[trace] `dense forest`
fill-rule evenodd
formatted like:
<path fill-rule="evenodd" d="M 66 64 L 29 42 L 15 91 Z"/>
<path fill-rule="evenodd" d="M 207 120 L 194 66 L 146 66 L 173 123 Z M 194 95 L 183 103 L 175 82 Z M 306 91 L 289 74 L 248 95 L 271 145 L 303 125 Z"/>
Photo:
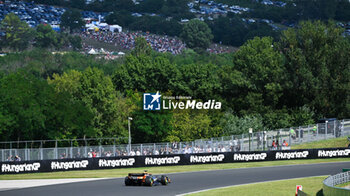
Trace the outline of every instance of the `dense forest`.
<path fill-rule="evenodd" d="M 190 49 L 177 56 L 151 51 L 141 38 L 137 43 L 135 50 L 129 54 L 116 60 L 108 61 L 76 52 L 54 53 L 41 47 L 35 47 L 31 50 L 10 53 L 0 58 L 0 140 L 22 140 L 97 137 L 127 137 L 128 116 L 133 117 L 132 132 L 133 143 L 142 142 L 181 141 L 225 135 L 246 133 L 251 126 L 255 131 L 310 124 L 323 117 L 349 118 L 350 111 L 350 39 L 343 36 L 344 29 L 340 28 L 333 22 L 306 21 L 299 23 L 296 27 L 285 30 L 275 40 L 271 37 L 255 37 L 247 41 L 234 53 L 216 55 L 204 53 L 197 53 Z M 191 96 L 195 99 L 202 100 L 214 99 L 222 102 L 222 110 L 178 110 L 142 111 L 142 93 L 158 91 L 164 95 L 176 95 Z"/>

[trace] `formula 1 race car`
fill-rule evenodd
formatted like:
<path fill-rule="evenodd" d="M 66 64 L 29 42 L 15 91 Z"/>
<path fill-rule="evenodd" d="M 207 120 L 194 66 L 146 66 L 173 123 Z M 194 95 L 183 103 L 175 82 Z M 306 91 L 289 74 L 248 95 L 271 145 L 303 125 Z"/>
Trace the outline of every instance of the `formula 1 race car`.
<path fill-rule="evenodd" d="M 125 185 L 128 186 L 134 185 L 138 185 L 143 186 L 141 185 L 147 186 L 160 185 L 166 185 L 171 182 L 169 177 L 168 177 L 164 175 L 158 176 L 154 176 L 146 171 L 143 173 L 129 173 L 127 177 L 125 177 Z"/>

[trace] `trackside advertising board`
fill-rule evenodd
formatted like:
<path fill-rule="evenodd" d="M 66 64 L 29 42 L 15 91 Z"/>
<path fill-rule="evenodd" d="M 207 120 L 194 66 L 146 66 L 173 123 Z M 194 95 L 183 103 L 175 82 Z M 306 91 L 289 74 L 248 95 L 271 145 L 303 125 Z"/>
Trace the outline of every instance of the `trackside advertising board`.
<path fill-rule="evenodd" d="M 0 162 L 0 174 L 16 174 L 25 173 L 48 172 L 60 171 L 81 170 L 104 169 L 136 167 L 183 165 L 199 164 L 222 163 L 247 162 L 284 160 L 307 159 L 332 158 L 338 158 L 350 157 L 350 149 L 346 148 L 330 149 L 312 149 L 294 150 L 272 151 L 237 152 L 208 153 L 190 154 L 171 154 L 165 155 L 143 156 L 104 157 L 96 158 L 69 159 L 33 161 L 9 162 Z"/>

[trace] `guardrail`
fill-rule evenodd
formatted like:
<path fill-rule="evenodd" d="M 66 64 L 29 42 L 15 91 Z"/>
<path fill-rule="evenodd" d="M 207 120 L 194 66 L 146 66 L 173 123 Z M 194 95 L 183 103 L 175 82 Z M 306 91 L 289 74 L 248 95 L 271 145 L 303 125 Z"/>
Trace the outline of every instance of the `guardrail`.
<path fill-rule="evenodd" d="M 340 187 L 336 187 L 336 185 L 343 184 L 349 182 L 350 182 L 350 171 L 346 172 L 345 172 L 330 176 L 323 181 L 323 192 L 324 196 L 349 196 L 350 194 L 350 189 Z"/>

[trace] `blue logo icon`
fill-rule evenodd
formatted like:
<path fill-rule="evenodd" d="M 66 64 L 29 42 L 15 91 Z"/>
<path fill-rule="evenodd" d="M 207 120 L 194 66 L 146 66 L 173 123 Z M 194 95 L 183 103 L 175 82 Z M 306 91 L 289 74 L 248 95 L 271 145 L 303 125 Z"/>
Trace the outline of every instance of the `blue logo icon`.
<path fill-rule="evenodd" d="M 144 93 L 143 96 L 143 109 L 146 110 L 160 110 L 161 108 L 161 96 L 158 91 L 157 93 Z"/>

